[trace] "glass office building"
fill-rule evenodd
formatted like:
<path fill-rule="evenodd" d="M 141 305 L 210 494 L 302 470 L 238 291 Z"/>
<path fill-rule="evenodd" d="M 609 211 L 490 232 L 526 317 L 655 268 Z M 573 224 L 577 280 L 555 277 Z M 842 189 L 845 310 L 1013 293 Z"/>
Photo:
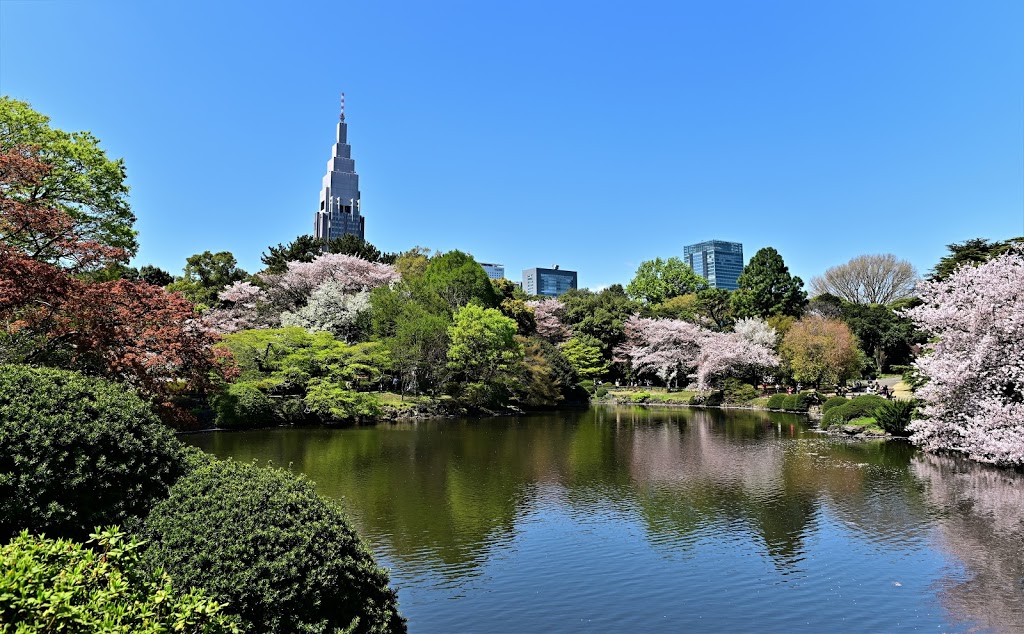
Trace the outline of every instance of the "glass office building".
<path fill-rule="evenodd" d="M 539 295 L 549 297 L 557 297 L 569 290 L 577 288 L 577 271 L 563 270 L 557 267 L 551 269 L 543 268 L 534 268 L 523 270 L 523 276 L 522 287 L 525 293 L 530 296 Z"/>
<path fill-rule="evenodd" d="M 742 244 L 717 240 L 712 240 L 684 247 L 684 261 L 699 275 L 705 278 L 711 287 L 730 290 L 738 289 L 737 280 L 744 267 L 743 249 Z"/>

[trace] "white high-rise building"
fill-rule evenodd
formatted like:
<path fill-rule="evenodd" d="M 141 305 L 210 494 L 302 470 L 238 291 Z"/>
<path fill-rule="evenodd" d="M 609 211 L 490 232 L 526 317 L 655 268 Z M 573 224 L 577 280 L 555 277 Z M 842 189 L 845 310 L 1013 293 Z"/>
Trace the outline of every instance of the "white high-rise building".
<path fill-rule="evenodd" d="M 318 210 L 315 217 L 314 228 L 314 237 L 326 241 L 348 234 L 357 236 L 361 239 L 365 239 L 365 219 L 361 213 L 359 184 L 350 146 L 347 142 L 347 126 L 345 119 L 343 92 L 341 100 L 341 110 L 336 132 L 336 142 L 332 148 L 332 156 L 327 165 L 327 172 L 323 178 Z"/>
<path fill-rule="evenodd" d="M 481 261 L 480 265 L 487 274 L 490 279 L 503 279 L 505 276 L 505 269 L 503 264 L 482 263 Z"/>

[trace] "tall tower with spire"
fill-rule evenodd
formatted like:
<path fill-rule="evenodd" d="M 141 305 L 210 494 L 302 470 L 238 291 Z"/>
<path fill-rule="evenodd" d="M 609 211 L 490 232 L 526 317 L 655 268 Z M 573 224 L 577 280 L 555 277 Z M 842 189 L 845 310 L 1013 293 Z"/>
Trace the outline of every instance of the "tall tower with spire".
<path fill-rule="evenodd" d="M 365 218 L 361 215 L 360 195 L 358 179 L 351 153 L 351 148 L 347 141 L 347 125 L 345 121 L 344 93 L 342 93 L 340 115 L 336 133 L 336 142 L 332 148 L 332 156 L 327 165 L 327 171 L 323 178 L 319 204 L 314 223 L 314 236 L 318 239 L 326 241 L 348 234 L 357 236 L 361 239 L 365 239 Z"/>

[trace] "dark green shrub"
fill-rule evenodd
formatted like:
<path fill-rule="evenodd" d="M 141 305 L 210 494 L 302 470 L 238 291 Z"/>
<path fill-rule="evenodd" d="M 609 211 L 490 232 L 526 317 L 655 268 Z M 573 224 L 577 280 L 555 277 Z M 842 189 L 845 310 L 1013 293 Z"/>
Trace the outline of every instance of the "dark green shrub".
<path fill-rule="evenodd" d="M 190 632 L 210 634 L 240 631 L 235 617 L 222 613 L 223 606 L 205 596 L 200 590 L 192 589 L 185 593 L 175 592 L 168 574 L 149 573 L 140 567 L 137 540 L 126 541 L 124 533 L 113 527 L 93 536 L 94 548 L 69 540 L 38 537 L 23 532 L 0 550 L 0 619 L 0 623 L 15 624 L 18 632 L 102 632 L 113 634 L 172 632 Z"/>
<path fill-rule="evenodd" d="M 797 393 L 799 394 L 788 395 L 783 399 L 782 409 L 789 411 L 807 412 L 808 408 L 808 397 L 803 393 Z"/>
<path fill-rule="evenodd" d="M 69 371 L 21 366 L 0 366 L 0 539 L 7 540 L 24 530 L 83 541 L 99 525 L 125 524 L 146 514 L 155 502 L 166 497 L 169 488 L 185 469 L 182 460 L 183 446 L 157 418 L 147 403 L 125 387 Z"/>
<path fill-rule="evenodd" d="M 602 386 L 596 390 L 595 395 L 597 398 L 601 398 L 605 397 L 608 393 L 608 390 L 604 387 Z"/>
<path fill-rule="evenodd" d="M 896 436 L 906 436 L 906 428 L 913 419 L 916 408 L 916 402 L 909 400 L 895 400 L 884 403 L 874 410 L 874 417 L 885 431 Z"/>
<path fill-rule="evenodd" d="M 770 396 L 765 406 L 769 409 L 783 409 L 785 401 L 787 395 L 779 393 Z"/>
<path fill-rule="evenodd" d="M 579 382 L 578 385 L 588 392 L 588 393 L 593 394 L 595 390 L 595 385 L 594 380 L 586 379 Z"/>
<path fill-rule="evenodd" d="M 252 384 L 246 381 L 228 385 L 226 390 L 217 397 L 215 406 L 216 416 L 215 423 L 218 427 L 233 428 L 239 428 L 265 426 L 267 421 L 275 418 L 274 409 L 269 398 L 262 391 Z"/>
<path fill-rule="evenodd" d="M 722 391 L 716 391 L 706 396 L 703 402 L 703 405 L 711 407 L 719 406 L 723 404 L 725 398 Z"/>
<path fill-rule="evenodd" d="M 840 396 L 834 396 L 825 401 L 821 408 L 822 414 L 827 413 L 831 409 L 837 406 L 842 405 L 850 401 L 846 397 Z"/>
<path fill-rule="evenodd" d="M 845 403 L 831 408 L 824 415 L 821 422 L 821 429 L 827 429 L 834 425 L 843 424 L 855 418 L 873 416 L 876 409 L 887 402 L 882 396 L 870 395 L 859 395 Z"/>
<path fill-rule="evenodd" d="M 285 471 L 232 462 L 214 461 L 184 476 L 171 490 L 169 498 L 156 505 L 146 521 L 143 535 L 149 542 L 145 556 L 151 567 L 163 567 L 181 587 L 199 587 L 219 601 L 227 601 L 231 612 L 240 616 L 246 629 L 253 632 L 333 633 L 343 631 L 358 620 L 354 632 L 405 632 L 404 619 L 398 614 L 396 594 L 388 587 L 388 573 L 379 567 L 337 503 L 317 495 L 311 482 Z"/>
<path fill-rule="evenodd" d="M 728 378 L 723 383 L 723 393 L 725 402 L 736 404 L 745 403 L 757 398 L 758 393 L 755 387 L 734 378 Z"/>

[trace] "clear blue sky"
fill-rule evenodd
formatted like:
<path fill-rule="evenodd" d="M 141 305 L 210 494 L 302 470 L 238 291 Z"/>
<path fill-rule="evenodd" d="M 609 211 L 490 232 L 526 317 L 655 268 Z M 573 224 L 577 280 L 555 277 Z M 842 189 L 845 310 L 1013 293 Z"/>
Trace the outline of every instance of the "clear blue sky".
<path fill-rule="evenodd" d="M 1024 2 L 892 2 L 481 2 L 84 2 L 0 0 L 0 92 L 30 102 L 65 130 L 91 129 L 111 156 L 125 158 L 142 248 L 136 260 L 179 273 L 188 254 L 229 249 L 249 271 L 258 270 L 264 248 L 309 232 L 333 137 L 339 92 L 346 91 L 349 136 L 360 177 L 368 240 L 388 251 L 420 246 L 471 251 L 479 260 L 504 263 L 513 280 L 522 268 L 555 264 L 579 271 L 581 287 L 628 281 L 640 260 L 681 254 L 683 244 L 709 239 L 741 241 L 747 258 L 763 246 L 774 246 L 804 280 L 859 254 L 893 252 L 925 271 L 945 252 L 945 244 L 974 237 L 1001 239 L 1024 233 Z"/>

